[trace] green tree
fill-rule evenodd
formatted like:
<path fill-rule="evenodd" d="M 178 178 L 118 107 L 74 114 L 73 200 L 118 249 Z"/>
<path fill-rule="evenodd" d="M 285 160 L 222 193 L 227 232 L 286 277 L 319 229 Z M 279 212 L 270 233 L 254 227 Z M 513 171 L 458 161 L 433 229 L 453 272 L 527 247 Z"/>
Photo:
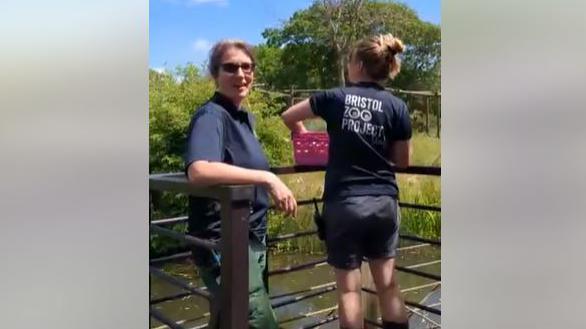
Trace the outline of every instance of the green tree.
<path fill-rule="evenodd" d="M 404 4 L 393 2 L 384 2 L 369 0 L 323 0 L 314 2 L 309 8 L 295 12 L 280 28 L 269 28 L 262 32 L 267 43 L 258 46 L 259 78 L 263 83 L 275 88 L 286 88 L 292 84 L 302 88 L 326 88 L 345 83 L 344 73 L 347 56 L 353 44 L 362 37 L 380 33 L 391 33 L 404 41 L 407 49 L 403 56 L 404 60 L 401 74 L 393 83 L 395 87 L 406 89 L 439 89 L 440 42 L 441 38 L 439 26 L 421 21 L 413 10 Z"/>

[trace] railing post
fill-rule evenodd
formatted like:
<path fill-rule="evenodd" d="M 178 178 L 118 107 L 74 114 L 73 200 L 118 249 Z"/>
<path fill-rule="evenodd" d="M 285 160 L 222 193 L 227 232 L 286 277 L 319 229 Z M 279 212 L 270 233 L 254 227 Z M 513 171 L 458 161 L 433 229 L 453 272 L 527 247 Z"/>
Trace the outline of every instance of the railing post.
<path fill-rule="evenodd" d="M 249 278 L 248 261 L 249 257 L 248 252 L 249 248 L 248 244 L 249 238 L 248 220 L 250 213 L 250 209 L 249 202 L 245 200 L 239 200 L 221 199 L 221 231 L 222 237 L 221 242 L 222 246 L 221 285 L 221 294 L 220 298 L 221 308 L 221 320 L 220 318 L 221 329 L 243 329 L 248 328 Z"/>
<path fill-rule="evenodd" d="M 295 89 L 294 85 L 292 85 L 290 86 L 289 97 L 289 107 L 293 106 L 294 104 L 294 97 Z"/>
<path fill-rule="evenodd" d="M 430 96 L 425 96 L 426 100 L 425 113 L 425 126 L 426 134 L 429 135 L 429 126 L 430 122 L 429 121 L 430 103 Z"/>
<path fill-rule="evenodd" d="M 436 118 L 437 122 L 437 138 L 440 138 L 440 134 L 441 116 L 441 98 L 436 92 L 437 110 Z"/>

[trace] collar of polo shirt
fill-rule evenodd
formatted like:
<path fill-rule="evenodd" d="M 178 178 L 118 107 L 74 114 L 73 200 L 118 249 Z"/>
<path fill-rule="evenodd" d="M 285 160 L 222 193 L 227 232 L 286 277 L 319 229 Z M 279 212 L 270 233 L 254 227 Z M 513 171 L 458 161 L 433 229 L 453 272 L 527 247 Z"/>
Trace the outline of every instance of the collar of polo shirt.
<path fill-rule="evenodd" d="M 238 119 L 247 119 L 248 114 L 243 107 L 238 108 L 234 104 L 229 98 L 217 91 L 213 95 L 212 99 L 214 102 L 220 105 L 229 112 L 232 117 Z"/>

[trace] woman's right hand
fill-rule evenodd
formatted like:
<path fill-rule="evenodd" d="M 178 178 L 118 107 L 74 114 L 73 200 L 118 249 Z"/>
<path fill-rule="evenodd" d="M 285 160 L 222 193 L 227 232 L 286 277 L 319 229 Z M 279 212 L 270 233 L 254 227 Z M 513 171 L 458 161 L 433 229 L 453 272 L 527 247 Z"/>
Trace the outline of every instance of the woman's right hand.
<path fill-rule="evenodd" d="M 285 213 L 294 217 L 297 215 L 297 203 L 295 197 L 291 191 L 276 175 L 271 172 L 267 172 L 266 181 L 266 185 L 273 200 L 277 209 Z"/>

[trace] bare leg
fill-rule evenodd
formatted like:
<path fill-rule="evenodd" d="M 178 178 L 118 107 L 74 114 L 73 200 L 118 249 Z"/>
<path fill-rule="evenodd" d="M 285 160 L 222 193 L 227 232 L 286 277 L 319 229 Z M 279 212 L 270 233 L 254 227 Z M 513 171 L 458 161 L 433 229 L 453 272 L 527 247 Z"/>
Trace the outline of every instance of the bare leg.
<path fill-rule="evenodd" d="M 340 327 L 347 329 L 361 329 L 363 324 L 363 318 L 361 306 L 361 274 L 359 269 L 347 270 L 335 269 L 338 297 L 338 307 Z"/>
<path fill-rule="evenodd" d="M 399 323 L 407 323 L 408 321 L 407 314 L 404 302 L 401 296 L 400 290 L 396 282 L 394 272 L 394 266 L 395 262 L 394 258 L 387 258 L 385 259 L 381 259 L 373 260 L 369 262 L 374 282 L 377 290 L 383 321 Z"/>

